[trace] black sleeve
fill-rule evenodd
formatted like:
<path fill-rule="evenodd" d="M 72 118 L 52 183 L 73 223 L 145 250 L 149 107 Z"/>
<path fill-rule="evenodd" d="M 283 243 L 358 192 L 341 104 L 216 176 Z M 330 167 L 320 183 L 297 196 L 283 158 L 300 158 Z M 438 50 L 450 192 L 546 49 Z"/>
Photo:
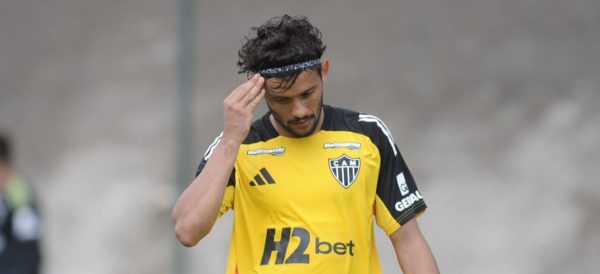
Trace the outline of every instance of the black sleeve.
<path fill-rule="evenodd" d="M 209 146 L 204 155 L 196 171 L 195 177 L 196 177 L 201 173 L 204 168 L 214 149 L 217 146 L 221 139 L 222 135 L 222 132 L 220 135 L 216 137 L 212 144 Z M 235 186 L 235 169 L 234 167 L 228 181 L 228 186 Z"/>
<path fill-rule="evenodd" d="M 405 224 L 419 213 L 426 209 L 426 205 L 418 189 L 413 177 L 404 160 L 390 132 L 385 124 L 378 118 L 371 115 L 361 114 L 359 121 L 363 122 L 364 127 L 368 134 L 379 150 L 381 159 L 376 194 L 382 200 L 391 216 L 401 225 Z"/>

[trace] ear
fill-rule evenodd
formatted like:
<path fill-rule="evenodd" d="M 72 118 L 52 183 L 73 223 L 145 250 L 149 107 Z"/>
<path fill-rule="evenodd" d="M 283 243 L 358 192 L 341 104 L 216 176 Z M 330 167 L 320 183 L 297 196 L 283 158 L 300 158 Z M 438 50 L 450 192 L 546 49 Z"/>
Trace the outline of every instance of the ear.
<path fill-rule="evenodd" d="M 328 75 L 329 70 L 330 62 L 327 58 L 324 58 L 324 59 L 321 66 L 321 76 L 323 80 L 326 80 Z"/>

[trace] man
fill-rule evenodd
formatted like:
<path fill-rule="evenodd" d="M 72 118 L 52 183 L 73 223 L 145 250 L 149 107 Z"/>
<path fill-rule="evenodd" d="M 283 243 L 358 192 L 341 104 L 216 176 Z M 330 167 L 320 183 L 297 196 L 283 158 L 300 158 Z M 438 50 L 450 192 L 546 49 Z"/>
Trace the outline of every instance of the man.
<path fill-rule="evenodd" d="M 196 178 L 182 194 L 173 211 L 176 236 L 184 246 L 194 246 L 209 232 L 217 218 L 232 208 L 234 212 L 234 224 L 227 268 L 227 274 L 268 273 L 337 273 L 370 274 L 381 273 L 376 250 L 372 221 L 374 215 L 378 225 L 389 235 L 404 273 L 438 273 L 437 265 L 430 249 L 419 229 L 415 217 L 424 211 L 426 206 L 407 167 L 386 125 L 377 117 L 323 104 L 323 85 L 328 76 L 330 61 L 321 57 L 326 47 L 321 40 L 321 33 L 303 17 L 286 16 L 271 19 L 263 25 L 252 29 L 257 34 L 248 38 L 239 53 L 240 72 L 253 75 L 224 99 L 224 130 L 209 148 L 199 166 Z M 270 111 L 253 123 L 252 112 L 264 97 Z"/>
<path fill-rule="evenodd" d="M 35 274 L 39 273 L 41 260 L 39 240 L 40 234 L 40 222 L 37 208 L 34 203 L 34 198 L 28 183 L 21 177 L 16 175 L 11 164 L 11 147 L 8 138 L 0 134 L 0 273 L 5 274 Z"/>

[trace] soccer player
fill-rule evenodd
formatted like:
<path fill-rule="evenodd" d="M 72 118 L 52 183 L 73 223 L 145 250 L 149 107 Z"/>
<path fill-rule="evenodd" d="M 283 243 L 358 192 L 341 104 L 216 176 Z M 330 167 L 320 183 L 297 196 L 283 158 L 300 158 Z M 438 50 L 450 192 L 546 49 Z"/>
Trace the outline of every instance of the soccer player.
<path fill-rule="evenodd" d="M 416 217 L 424 211 L 426 206 L 389 130 L 382 120 L 375 116 L 323 104 L 323 89 L 330 67 L 330 61 L 322 56 L 326 46 L 322 43 L 320 31 L 305 18 L 286 16 L 271 19 L 261 26 L 253 28 L 254 34 L 247 38 L 239 53 L 240 73 L 246 73 L 250 78 L 231 92 L 224 100 L 224 129 L 209 147 L 199 165 L 196 178 L 181 195 L 173 211 L 176 236 L 184 246 L 194 246 L 210 231 L 217 218 L 231 208 L 235 214 L 226 274 L 272 273 L 303 274 L 327 273 L 368 274 L 381 273 L 374 237 L 373 220 L 388 234 L 395 249 L 399 264 L 404 273 L 439 273 L 434 257 L 417 224 Z M 253 122 L 253 112 L 263 97 L 270 110 Z"/>

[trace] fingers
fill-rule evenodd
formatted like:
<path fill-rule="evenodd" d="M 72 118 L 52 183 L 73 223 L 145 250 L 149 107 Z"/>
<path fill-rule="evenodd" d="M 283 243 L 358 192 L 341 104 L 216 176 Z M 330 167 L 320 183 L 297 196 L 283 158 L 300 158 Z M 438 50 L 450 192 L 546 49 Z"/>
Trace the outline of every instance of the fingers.
<path fill-rule="evenodd" d="M 262 88 L 258 91 L 260 92 L 248 103 L 247 107 L 251 108 L 252 111 L 256 108 L 259 103 L 264 96 L 265 92 L 265 90 L 266 89 Z"/>
<path fill-rule="evenodd" d="M 257 74 L 249 80 L 236 88 L 223 102 L 224 112 L 224 136 L 233 136 L 234 140 L 243 141 L 249 130 L 251 125 L 254 111 L 262 98 L 264 97 L 265 91 L 263 87 L 265 79 Z"/>
<path fill-rule="evenodd" d="M 247 106 L 256 98 L 263 88 L 264 82 L 265 81 L 263 77 L 259 77 L 259 78 L 253 87 L 251 87 L 249 91 L 240 99 L 240 101 L 243 106 Z"/>
<path fill-rule="evenodd" d="M 231 94 L 226 98 L 234 102 L 237 102 L 241 100 L 253 86 L 255 86 L 260 79 L 261 78 L 259 74 L 255 74 L 254 76 L 250 78 L 250 79 L 239 86 L 233 91 L 232 90 Z"/>

